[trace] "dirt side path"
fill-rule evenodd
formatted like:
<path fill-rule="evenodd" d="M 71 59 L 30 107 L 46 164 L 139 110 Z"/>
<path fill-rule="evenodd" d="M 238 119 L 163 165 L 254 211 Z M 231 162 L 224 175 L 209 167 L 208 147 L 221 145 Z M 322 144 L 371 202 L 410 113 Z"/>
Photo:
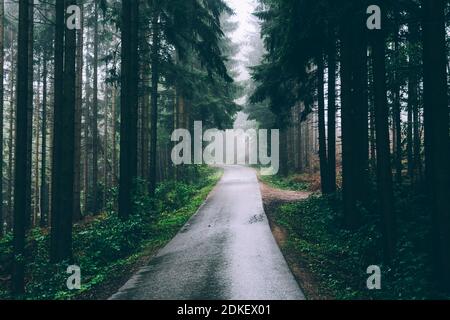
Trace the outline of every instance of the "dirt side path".
<path fill-rule="evenodd" d="M 297 191 L 290 191 L 273 188 L 260 181 L 259 183 L 265 211 L 268 217 L 270 226 L 274 237 L 287 261 L 290 268 L 308 300 L 327 300 L 332 299 L 332 297 L 324 294 L 319 289 L 319 284 L 314 278 L 313 273 L 308 270 L 308 266 L 305 260 L 297 253 L 289 251 L 285 244 L 288 238 L 288 233 L 283 227 L 276 224 L 274 217 L 277 208 L 282 205 L 287 203 L 291 203 L 307 199 L 313 192 Z"/>
<path fill-rule="evenodd" d="M 307 199 L 311 194 L 311 192 L 297 191 L 292 191 L 277 189 L 271 187 L 265 184 L 260 181 L 260 187 L 263 199 L 264 205 L 272 203 L 272 202 L 283 203 L 295 202 L 301 200 Z"/>

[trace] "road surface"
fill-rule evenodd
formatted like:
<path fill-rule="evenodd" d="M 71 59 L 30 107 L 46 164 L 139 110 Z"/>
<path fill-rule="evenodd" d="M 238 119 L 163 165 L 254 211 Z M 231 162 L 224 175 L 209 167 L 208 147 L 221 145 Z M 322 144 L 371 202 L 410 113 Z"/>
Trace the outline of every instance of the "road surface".
<path fill-rule="evenodd" d="M 111 299 L 132 300 L 303 300 L 304 296 L 293 276 L 272 235 L 263 207 L 260 190 L 255 171 L 249 168 L 238 166 L 226 166 L 222 179 L 199 210 L 170 243 L 165 246 L 150 263 L 133 276 Z"/>

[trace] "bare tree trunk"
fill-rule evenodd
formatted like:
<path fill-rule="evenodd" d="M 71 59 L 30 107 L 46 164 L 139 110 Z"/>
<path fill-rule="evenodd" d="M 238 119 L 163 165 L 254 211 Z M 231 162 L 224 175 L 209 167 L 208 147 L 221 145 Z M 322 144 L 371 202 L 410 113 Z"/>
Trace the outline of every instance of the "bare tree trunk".
<path fill-rule="evenodd" d="M 401 183 L 402 179 L 402 141 L 401 118 L 400 88 L 399 77 L 399 71 L 395 71 L 394 74 L 393 95 L 394 93 L 393 110 L 394 130 L 395 150 L 394 148 L 395 162 L 396 178 L 397 183 Z M 394 36 L 394 61 L 396 66 L 398 66 L 400 61 L 399 60 L 399 30 L 395 29 Z M 398 23 L 398 14 L 396 10 L 395 15 L 395 23 Z"/>
<path fill-rule="evenodd" d="M 39 203 L 40 205 L 39 196 L 40 195 L 39 188 L 39 159 L 40 141 L 39 137 L 40 129 L 39 131 L 40 123 L 40 117 L 39 113 L 40 109 L 40 84 L 41 86 L 40 77 L 40 61 L 39 61 L 37 73 L 38 77 L 37 86 L 37 90 L 35 96 L 35 119 L 36 124 L 35 135 L 35 149 L 34 170 L 35 174 L 34 175 L 35 180 L 34 181 L 34 203 L 32 225 L 33 227 L 37 225 L 38 218 L 38 213 L 40 212 L 40 208 Z"/>
<path fill-rule="evenodd" d="M 374 84 L 374 92 L 376 131 L 377 155 L 377 176 L 378 198 L 378 209 L 382 217 L 383 242 L 384 250 L 384 259 L 387 264 L 391 263 L 394 257 L 395 247 L 395 223 L 393 201 L 392 173 L 390 159 L 389 120 L 389 112 L 387 103 L 386 88 L 385 46 L 384 30 L 373 31 L 374 35 L 373 48 Z"/>
<path fill-rule="evenodd" d="M 47 64 L 47 52 L 44 48 L 43 61 L 43 87 L 42 110 L 42 121 L 41 134 L 42 138 L 41 153 L 41 176 L 40 199 L 40 225 L 42 228 L 47 226 L 48 218 L 48 193 L 47 170 L 47 105 L 47 77 L 48 73 Z"/>
<path fill-rule="evenodd" d="M 84 119 L 83 132 L 84 130 L 83 139 L 84 148 L 83 167 L 83 182 L 84 190 L 83 205 L 83 209 L 85 216 L 90 210 L 90 204 L 89 200 L 90 194 L 90 157 L 91 153 L 92 142 L 90 138 L 90 121 L 91 117 L 90 112 L 90 91 L 89 80 L 85 84 L 85 98 Z M 89 79 L 91 75 L 90 70 L 88 64 L 86 64 L 85 67 L 86 78 Z"/>
<path fill-rule="evenodd" d="M 328 164 L 327 155 L 326 140 L 325 117 L 325 105 L 324 82 L 324 62 L 323 53 L 321 52 L 317 58 L 317 79 L 318 101 L 318 121 L 319 143 L 319 156 L 320 166 L 321 186 L 323 194 L 328 194 L 330 191 L 329 187 Z"/>
<path fill-rule="evenodd" d="M 343 203 L 346 225 L 352 227 L 357 226 L 359 218 L 357 214 L 356 202 L 357 202 L 353 189 L 354 189 L 353 176 L 354 157 L 352 155 L 352 138 L 353 136 L 351 127 L 352 125 L 351 113 L 352 103 L 352 78 L 351 33 L 351 29 L 348 21 L 345 21 L 342 30 L 341 55 L 342 55 L 341 70 L 341 107 L 342 129 L 342 173 L 343 195 Z"/>
<path fill-rule="evenodd" d="M 450 292 L 450 245 L 450 156 L 448 97 L 447 88 L 445 27 L 444 0 L 422 0 L 423 18 L 423 51 L 424 73 L 424 110 L 425 132 L 425 156 L 427 188 L 432 205 L 433 254 L 436 281 L 442 290 L 448 293 Z"/>
<path fill-rule="evenodd" d="M 81 9 L 81 19 L 80 23 L 81 27 L 77 32 L 77 40 L 76 63 L 77 72 L 76 75 L 76 92 L 75 115 L 75 128 L 74 151 L 74 204 L 73 221 L 76 222 L 82 220 L 81 209 L 81 174 L 80 170 L 81 160 L 81 132 L 82 110 L 82 106 L 83 64 L 83 27 L 84 23 L 83 14 L 83 9 Z M 83 8 L 82 4 L 79 8 Z"/>
<path fill-rule="evenodd" d="M 150 161 L 149 184 L 149 193 L 153 196 L 155 191 L 157 182 L 156 183 L 157 175 L 156 177 L 157 167 L 157 136 L 158 114 L 158 95 L 159 73 L 159 47 L 160 43 L 159 34 L 159 13 L 153 13 L 152 22 L 152 50 L 151 57 L 152 63 L 151 67 L 152 77 L 151 100 L 151 131 L 150 138 L 151 136 L 150 149 Z"/>
<path fill-rule="evenodd" d="M 417 170 L 420 165 L 420 142 L 418 124 L 417 126 L 418 118 L 418 79 L 417 70 L 418 66 L 417 55 L 418 46 L 416 45 L 419 35 L 419 28 L 415 23 L 411 23 L 408 27 L 409 31 L 409 50 L 410 54 L 409 59 L 408 90 L 408 173 L 412 182 L 415 182 L 419 176 Z"/>
<path fill-rule="evenodd" d="M 112 98 L 111 96 L 112 102 L 112 185 L 116 187 L 117 181 L 117 150 L 116 131 L 117 133 L 116 124 L 116 120 L 117 122 L 116 115 L 117 112 L 116 107 L 116 98 L 117 100 L 116 86 L 114 83 L 112 86 Z"/>
<path fill-rule="evenodd" d="M 28 17 L 30 21 L 28 25 L 28 59 L 29 63 L 27 85 L 28 83 L 28 98 L 27 102 L 28 106 L 27 113 L 28 119 L 27 123 L 28 127 L 27 132 L 27 161 L 25 169 L 27 182 L 26 185 L 26 213 L 26 228 L 30 228 L 32 220 L 32 159 L 33 119 L 33 36 L 34 32 L 33 21 L 34 4 L 34 0 L 29 0 L 29 7 L 28 5 L 29 12 Z"/>
<path fill-rule="evenodd" d="M 367 42 L 365 36 L 366 27 L 365 22 L 365 16 L 358 11 L 347 16 L 343 24 L 342 47 L 342 64 L 341 68 L 342 76 L 342 109 L 343 183 L 344 213 L 347 227 L 353 229 L 359 226 L 361 220 L 358 204 L 366 205 L 368 197 L 368 156 L 369 152 L 368 141 L 368 99 L 367 92 L 368 88 L 367 71 Z"/>
<path fill-rule="evenodd" d="M 75 112 L 76 62 L 76 31 L 65 28 L 65 14 L 67 6 L 75 4 L 75 0 L 56 1 L 55 62 L 55 97 L 54 134 L 53 167 L 51 232 L 50 251 L 51 262 L 59 262 L 72 259 L 72 233 L 74 172 L 74 134 Z"/>
<path fill-rule="evenodd" d="M 14 167 L 13 158 L 14 153 L 13 148 L 15 148 L 14 140 L 15 122 L 15 108 L 14 106 L 15 100 L 16 70 L 16 63 L 14 63 L 13 36 L 13 32 L 11 28 L 10 36 L 11 44 L 11 59 L 10 63 L 11 67 L 10 74 L 10 109 L 9 113 L 10 115 L 9 128 L 10 128 L 8 140 L 8 148 L 9 152 L 8 163 L 8 178 L 9 178 L 7 194 L 8 202 L 8 218 L 7 225 L 11 228 L 13 224 L 13 217 L 14 213 L 13 198 Z"/>
<path fill-rule="evenodd" d="M 122 219 L 126 219 L 129 215 L 133 213 L 133 205 L 132 194 L 134 181 L 137 175 L 137 113 L 138 103 L 137 99 L 138 87 L 138 18 L 139 6 L 134 1 L 128 0 L 122 0 L 122 34 L 121 71 L 121 108 L 120 147 L 120 174 L 119 197 L 119 215 Z"/>
<path fill-rule="evenodd" d="M 28 85 L 29 75 L 28 71 L 29 65 L 29 25 L 30 21 L 29 16 L 30 12 L 29 8 L 30 0 L 20 0 L 19 5 L 19 22 L 17 72 L 17 103 L 16 126 L 15 168 L 14 189 L 14 219 L 13 248 L 14 256 L 12 274 L 12 292 L 14 295 L 24 293 L 24 286 L 25 264 L 24 256 L 25 242 L 25 231 L 30 217 L 26 214 L 30 212 L 27 208 L 28 202 L 26 202 L 28 186 L 27 172 L 22 168 L 27 168 L 28 134 L 29 127 L 28 123 L 28 96 L 29 90 Z"/>
<path fill-rule="evenodd" d="M 104 183 L 103 190 L 103 208 L 106 208 L 107 201 L 108 181 L 108 169 L 107 171 L 108 163 L 108 131 L 108 102 L 106 101 L 104 109 L 104 134 L 103 157 L 104 161 L 103 170 L 103 185 Z"/>
<path fill-rule="evenodd" d="M 94 215 L 98 213 L 99 208 L 98 207 L 98 146 L 99 142 L 98 135 L 98 17 L 99 19 L 98 10 L 98 5 L 96 0 L 94 3 L 94 37 L 93 41 L 94 49 L 94 56 L 93 58 L 94 62 L 93 69 L 94 67 L 93 76 L 93 101 L 92 134 L 92 155 L 93 159 L 92 168 L 92 212 Z"/>
<path fill-rule="evenodd" d="M 141 165 L 141 175 L 144 180 L 148 180 L 149 170 L 149 137 L 150 133 L 149 128 L 150 105 L 150 101 L 149 84 L 147 80 L 148 76 L 151 72 L 147 61 L 143 61 L 142 71 L 143 69 L 142 78 L 142 104 L 141 102 L 142 110 L 141 108 L 142 113 L 141 120 L 142 118 L 141 131 L 141 150 L 142 154 Z M 148 44 L 144 39 L 144 54 L 146 54 L 149 49 Z"/>
<path fill-rule="evenodd" d="M 334 27 L 333 25 L 329 27 L 329 38 L 330 36 L 328 52 L 328 160 L 329 190 L 332 193 L 336 192 L 336 36 Z"/>
<path fill-rule="evenodd" d="M 1 174 L 0 181 L 0 237 L 2 237 L 4 233 L 4 217 L 3 208 L 4 210 L 3 201 L 3 163 L 4 161 L 3 156 L 4 146 L 3 148 L 4 140 L 3 135 L 4 125 L 3 127 L 4 119 L 4 0 L 0 0 L 0 176 Z"/>

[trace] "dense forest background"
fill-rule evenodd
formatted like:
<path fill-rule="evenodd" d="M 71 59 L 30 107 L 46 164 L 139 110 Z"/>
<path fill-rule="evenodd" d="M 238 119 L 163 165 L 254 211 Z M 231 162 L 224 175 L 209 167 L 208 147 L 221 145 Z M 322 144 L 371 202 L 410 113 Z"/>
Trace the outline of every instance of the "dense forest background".
<path fill-rule="evenodd" d="M 449 94 L 449 1 L 274 1 L 262 1 L 255 15 L 262 21 L 261 30 L 265 51 L 260 64 L 253 66 L 253 80 L 247 112 L 260 123 L 281 128 L 281 174 L 286 175 L 293 172 L 319 172 L 322 198 L 281 209 L 279 220 L 297 236 L 292 241 L 308 240 L 294 246 L 298 252 L 312 250 L 316 256 L 310 260 L 322 277 L 337 278 L 328 281 L 329 287 L 340 288 L 340 297 L 413 298 L 439 297 L 439 291 L 447 298 L 450 284 L 447 272 L 450 268 L 450 221 Z M 381 260 L 389 278 L 388 288 L 379 295 L 361 295 L 362 277 L 354 283 L 343 275 L 352 272 L 357 265 L 362 268 Z M 381 29 L 370 28 L 372 10 L 371 5 L 377 5 L 381 10 Z M 325 267 L 327 259 L 339 264 Z"/>
<path fill-rule="evenodd" d="M 224 0 L 79 0 L 51 1 L 30 0 L 0 1 L 0 172 L 0 298 L 73 298 L 64 290 L 67 262 L 81 264 L 87 281 L 82 290 L 85 298 L 112 273 L 139 259 L 139 251 L 150 243 L 155 249 L 177 232 L 218 179 L 214 170 L 200 166 L 173 166 L 170 157 L 173 144 L 169 137 L 175 128 L 193 128 L 194 121 L 202 121 L 205 128 L 231 129 L 244 112 L 244 126 L 281 129 L 279 179 L 285 181 L 306 173 L 316 181 L 321 192 L 308 206 L 289 207 L 290 223 L 301 224 L 300 213 L 317 213 L 315 224 L 325 228 L 296 231 L 329 241 L 338 237 L 347 248 L 334 247 L 319 259 L 340 259 L 349 266 L 379 264 L 389 269 L 390 289 L 398 297 L 395 286 L 410 293 L 407 298 L 450 297 L 450 138 L 449 116 L 450 50 L 450 1 L 441 0 L 353 1 L 305 0 L 258 0 L 254 20 L 255 32 L 246 42 L 250 49 L 243 62 L 235 59 L 241 47 L 230 38 L 237 27 L 232 11 Z M 374 4 L 381 7 L 382 30 L 367 29 L 367 7 Z M 66 28 L 67 8 L 75 4 L 82 10 L 78 29 Z M 237 81 L 241 63 L 251 70 L 252 79 Z M 348 287 L 358 287 L 357 280 L 348 280 Z"/>

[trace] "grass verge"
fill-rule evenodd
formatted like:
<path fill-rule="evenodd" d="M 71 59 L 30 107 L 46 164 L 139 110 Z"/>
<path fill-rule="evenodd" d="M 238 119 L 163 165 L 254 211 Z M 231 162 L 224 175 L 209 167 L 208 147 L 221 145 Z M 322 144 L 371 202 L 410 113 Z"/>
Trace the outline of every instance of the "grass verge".
<path fill-rule="evenodd" d="M 337 200 L 315 195 L 304 201 L 281 205 L 268 213 L 273 222 L 284 231 L 284 238 L 281 247 L 288 261 L 307 269 L 318 284 L 317 290 L 322 297 L 332 297 L 340 300 L 357 299 L 423 299 L 449 298 L 438 295 L 433 288 L 428 245 L 431 241 L 425 226 L 429 225 L 428 218 L 421 199 L 413 197 L 398 201 L 396 205 L 398 213 L 398 238 L 397 257 L 390 267 L 382 264 L 382 249 L 378 215 L 363 213 L 364 224 L 357 230 L 349 231 L 342 228 L 342 214 Z M 371 265 L 379 265 L 382 271 L 382 290 L 368 290 L 366 284 L 368 278 L 367 269 Z"/>

